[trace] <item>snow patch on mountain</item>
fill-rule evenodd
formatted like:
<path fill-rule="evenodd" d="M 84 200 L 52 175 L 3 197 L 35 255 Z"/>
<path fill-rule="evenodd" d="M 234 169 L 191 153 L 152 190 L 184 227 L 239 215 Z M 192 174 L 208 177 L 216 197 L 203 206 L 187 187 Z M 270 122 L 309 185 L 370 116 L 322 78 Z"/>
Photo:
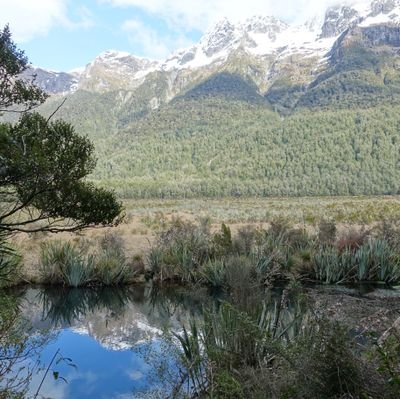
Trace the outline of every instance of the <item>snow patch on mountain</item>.
<path fill-rule="evenodd" d="M 266 16 L 255 16 L 235 24 L 225 18 L 220 21 L 207 32 L 203 36 L 199 42 L 186 49 L 177 50 L 163 63 L 132 55 L 126 52 L 111 50 L 102 53 L 83 69 L 72 71 L 68 74 L 58 75 L 54 72 L 41 73 L 43 84 L 51 93 L 58 92 L 73 91 L 79 88 L 104 91 L 122 88 L 126 90 L 133 89 L 146 81 L 146 77 L 155 71 L 171 74 L 170 82 L 174 82 L 180 71 L 189 71 L 204 68 L 212 71 L 224 64 L 233 53 L 239 50 L 241 54 L 246 53 L 250 56 L 257 58 L 262 62 L 266 58 L 278 61 L 293 56 L 315 58 L 315 66 L 324 63 L 335 42 L 346 30 L 357 26 L 362 28 L 382 24 L 400 24 L 400 0 L 344 0 L 342 5 L 331 7 L 322 15 L 317 15 L 302 25 L 290 25 L 274 17 Z M 171 93 L 176 93 L 171 86 Z"/>
<path fill-rule="evenodd" d="M 337 38 L 347 29 L 356 26 L 366 27 L 373 24 L 390 23 L 400 23 L 400 0 L 387 0 L 359 1 L 348 1 L 344 4 L 329 8 L 323 16 L 318 15 L 299 27 L 290 25 L 273 17 L 256 16 L 236 25 L 225 18 L 216 24 L 210 31 L 205 34 L 198 44 L 188 49 L 177 51 L 162 64 L 161 68 L 166 71 L 185 69 L 193 69 L 217 63 L 223 63 L 233 51 L 241 47 L 249 54 L 261 57 L 271 55 L 281 58 L 296 54 L 308 57 L 314 57 L 323 58 L 332 47 Z"/>
<path fill-rule="evenodd" d="M 296 53 L 308 56 L 322 56 L 331 48 L 337 36 L 326 38 L 320 38 L 320 25 L 317 29 L 318 20 L 314 19 L 308 23 L 300 26 L 291 26 L 273 17 L 265 17 L 255 16 L 238 25 L 234 25 L 225 19 L 220 22 L 200 40 L 199 44 L 194 46 L 187 50 L 181 50 L 177 52 L 162 65 L 162 69 L 167 71 L 175 69 L 192 69 L 225 61 L 233 51 L 241 47 L 250 55 L 261 56 L 273 55 L 278 56 L 285 56 Z"/>
<path fill-rule="evenodd" d="M 114 50 L 109 50 L 102 53 L 94 59 L 91 63 L 87 65 L 85 69 L 84 74 L 90 74 L 91 70 L 96 67 L 101 67 L 105 69 L 112 69 L 115 73 L 120 74 L 132 74 L 154 68 L 158 65 L 158 61 L 153 61 L 148 59 L 136 56 L 126 52 L 122 52 Z"/>
<path fill-rule="evenodd" d="M 374 25 L 385 24 L 390 23 L 399 24 L 400 22 L 400 5 L 399 5 L 387 13 L 380 13 L 376 15 L 371 15 L 364 19 L 358 26 L 362 27 L 366 27 Z"/>

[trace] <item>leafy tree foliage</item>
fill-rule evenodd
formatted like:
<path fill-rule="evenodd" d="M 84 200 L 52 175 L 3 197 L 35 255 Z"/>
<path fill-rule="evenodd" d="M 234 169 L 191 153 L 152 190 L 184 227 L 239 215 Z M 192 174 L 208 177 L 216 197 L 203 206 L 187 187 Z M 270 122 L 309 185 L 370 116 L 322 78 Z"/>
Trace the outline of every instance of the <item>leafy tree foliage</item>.
<path fill-rule="evenodd" d="M 96 187 L 83 179 L 94 170 L 96 162 L 93 152 L 94 148 L 89 140 L 76 134 L 70 124 L 60 120 L 53 122 L 36 113 L 24 113 L 16 124 L 0 123 L 0 233 L 19 231 L 29 232 L 40 231 L 71 231 L 94 225 L 111 225 L 117 223 L 123 207 L 117 200 L 113 192 Z M 7 108 L 17 105 L 30 109 L 33 105 L 44 101 L 46 94 L 33 84 L 20 81 L 17 75 L 26 68 L 27 60 L 11 40 L 8 26 L 0 35 L 0 106 Z"/>
<path fill-rule="evenodd" d="M 0 215 L 0 229 L 7 230 L 37 231 L 45 229 L 51 231 L 78 229 L 89 225 L 112 224 L 121 212 L 121 205 L 117 202 L 113 193 L 103 189 L 96 188 L 91 184 L 81 180 L 92 171 L 95 165 L 95 160 L 92 154 L 93 146 L 89 140 L 76 135 L 71 125 L 62 121 L 50 122 L 38 114 L 25 114 L 16 125 L 4 124 L 0 126 L 0 192 L 3 198 L 2 211 Z M 66 224 L 65 218 L 72 219 Z M 44 220 L 48 221 L 46 225 L 41 224 Z"/>
<path fill-rule="evenodd" d="M 19 50 L 11 39 L 11 32 L 7 25 L 0 33 L 0 111 L 18 111 L 30 109 L 42 103 L 48 97 L 43 91 L 32 82 L 26 81 L 18 76 L 28 68 L 28 60 L 23 51 Z"/>

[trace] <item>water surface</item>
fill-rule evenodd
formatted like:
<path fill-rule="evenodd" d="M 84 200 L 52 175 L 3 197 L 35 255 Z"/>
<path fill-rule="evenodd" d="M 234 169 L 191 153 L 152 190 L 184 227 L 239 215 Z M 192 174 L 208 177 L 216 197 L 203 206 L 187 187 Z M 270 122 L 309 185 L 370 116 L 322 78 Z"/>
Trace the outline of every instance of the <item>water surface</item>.
<path fill-rule="evenodd" d="M 50 289 L 30 289 L 15 295 L 19 302 L 21 318 L 27 321 L 26 328 L 32 339 L 43 337 L 43 345 L 22 364 L 31 366 L 39 360 L 41 367 L 36 367 L 29 385 L 27 396 L 33 398 L 55 353 L 56 357 L 44 380 L 38 397 L 53 398 L 133 398 L 148 392 L 168 390 L 168 381 L 160 378 L 160 368 L 168 366 L 171 374 L 174 369 L 174 355 L 164 336 L 165 331 L 179 331 L 190 318 L 198 317 L 204 300 L 180 289 L 156 290 L 150 287 L 111 288 L 93 289 L 63 289 L 58 287 Z"/>
<path fill-rule="evenodd" d="M 151 397 L 166 398 L 180 379 L 179 359 L 180 353 L 176 346 L 173 334 L 182 332 L 182 326 L 187 326 L 193 318 L 201 323 L 203 308 L 217 309 L 226 296 L 212 295 L 205 290 L 173 287 L 158 289 L 152 286 L 137 286 L 122 288 L 70 289 L 59 287 L 45 289 L 29 288 L 6 294 L 0 292 L 0 322 L 7 321 L 7 317 L 18 327 L 15 342 L 10 345 L 2 341 L 2 327 L 0 323 L 0 388 L 4 389 L 7 379 L 11 380 L 20 368 L 25 367 L 20 374 L 22 384 L 14 389 L 20 391 L 29 378 L 26 396 L 33 399 L 40 388 L 37 398 L 94 398 L 98 399 Z M 302 294 L 296 301 L 289 300 L 284 288 L 277 290 L 267 290 L 256 294 L 256 300 L 265 304 L 268 318 L 275 333 L 290 341 L 303 332 L 311 316 L 315 314 Z M 313 287 L 317 291 L 323 290 L 327 297 L 341 298 L 366 297 L 366 307 L 370 310 L 371 298 L 381 296 L 399 298 L 400 290 L 388 290 L 381 287 L 365 286 L 349 287 Z M 10 368 L 14 371 L 5 378 L 1 360 L 15 353 L 24 355 Z M 339 307 L 334 312 L 344 312 L 343 320 L 356 318 L 356 311 L 362 316 L 365 309 L 354 308 L 351 300 L 347 308 Z M 248 291 L 235 293 L 236 301 L 246 303 L 252 299 Z M 7 316 L 7 308 L 16 308 L 17 319 Z M 329 303 L 321 298 L 322 307 L 318 313 L 323 314 Z M 330 310 L 329 317 L 337 317 Z M 365 301 L 357 301 L 357 306 Z M 353 328 L 356 335 L 359 329 Z"/>

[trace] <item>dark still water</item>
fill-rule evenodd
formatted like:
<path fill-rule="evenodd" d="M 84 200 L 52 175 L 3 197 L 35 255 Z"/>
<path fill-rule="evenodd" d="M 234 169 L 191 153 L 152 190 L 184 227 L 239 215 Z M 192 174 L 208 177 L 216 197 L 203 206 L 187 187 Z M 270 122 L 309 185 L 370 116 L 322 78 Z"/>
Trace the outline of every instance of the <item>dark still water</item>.
<path fill-rule="evenodd" d="M 195 379 L 188 379 L 194 358 L 205 362 L 202 343 L 198 355 L 186 357 L 186 370 L 182 355 L 182 346 L 188 354 L 187 346 L 176 344 L 186 336 L 184 328 L 193 332 L 193 318 L 198 326 L 205 325 L 222 349 L 230 348 L 231 339 L 237 353 L 246 352 L 246 347 L 239 349 L 241 336 L 247 331 L 259 331 L 253 327 L 259 324 L 272 342 L 293 342 L 312 331 L 319 319 L 326 317 L 345 323 L 349 330 L 349 337 L 354 337 L 359 344 L 367 342 L 362 332 L 369 326 L 365 324 L 372 314 L 387 314 L 389 307 L 396 308 L 400 294 L 399 290 L 385 290 L 380 287 L 315 287 L 310 290 L 256 289 L 251 285 L 246 290 L 240 284 L 228 295 L 212 295 L 205 289 L 193 288 L 189 290 L 176 287 L 160 289 L 149 286 L 119 288 L 67 289 L 60 287 L 48 289 L 23 289 L 15 291 L 0 291 L 0 398 L 51 398 L 55 399 L 84 398 L 106 399 L 119 398 L 175 398 L 178 391 L 182 398 L 187 393 L 194 393 L 205 384 L 201 379 L 205 375 L 201 365 Z M 379 332 L 383 332 L 394 323 L 389 319 Z M 196 353 L 192 342 L 189 353 Z"/>
<path fill-rule="evenodd" d="M 10 353 L 18 353 L 20 357 L 12 366 L 13 374 L 5 373 L 6 364 L 0 365 L 0 385 L 3 389 L 8 384 L 15 391 L 21 390 L 30 378 L 24 397 L 53 398 L 121 398 L 166 397 L 168 392 L 176 381 L 178 373 L 174 360 L 178 355 L 171 340 L 165 338 L 165 331 L 179 332 L 189 319 L 199 316 L 204 299 L 179 289 L 159 290 L 149 287 L 131 287 L 127 288 L 87 289 L 69 289 L 55 288 L 46 290 L 30 289 L 9 295 L 7 304 L 2 304 L 3 309 L 16 307 L 19 320 L 13 320 L 18 326 L 15 331 L 17 345 L 11 345 L 11 349 L 6 350 L 8 343 L 1 342 L 3 347 L 0 359 L 11 358 Z M 6 325 L 7 315 L 1 319 Z"/>

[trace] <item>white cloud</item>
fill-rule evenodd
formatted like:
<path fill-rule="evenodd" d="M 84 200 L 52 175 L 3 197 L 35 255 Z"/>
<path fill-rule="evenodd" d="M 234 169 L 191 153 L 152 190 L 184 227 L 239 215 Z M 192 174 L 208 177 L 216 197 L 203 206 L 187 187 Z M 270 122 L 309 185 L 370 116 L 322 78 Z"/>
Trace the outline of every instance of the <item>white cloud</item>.
<path fill-rule="evenodd" d="M 143 372 L 139 370 L 130 370 L 132 371 L 128 371 L 127 373 L 131 380 L 136 381 L 142 380 L 144 376 L 145 376 Z"/>
<path fill-rule="evenodd" d="M 0 14 L 0 28 L 9 23 L 13 38 L 17 42 L 27 42 L 38 36 L 46 35 L 54 26 L 63 26 L 69 29 L 86 28 L 92 26 L 92 16 L 89 10 L 85 7 L 78 7 L 76 14 L 78 18 L 75 22 L 67 17 L 67 7 L 70 0 L 42 0 L 38 1 L 32 0 L 0 0 L 1 11 Z"/>
<path fill-rule="evenodd" d="M 263 15 L 273 15 L 289 21 L 294 21 L 301 22 L 322 12 L 330 5 L 340 3 L 347 3 L 365 1 L 371 0 L 282 0 L 278 1 L 274 0 L 200 0 L 196 1 L 182 0 L 99 0 L 100 3 L 105 3 L 120 7 L 135 6 L 151 14 L 156 15 L 161 18 L 172 26 L 184 30 L 197 29 L 202 31 L 206 30 L 209 26 L 222 17 L 227 17 L 233 21 L 242 20 L 247 17 L 260 14 Z"/>
<path fill-rule="evenodd" d="M 93 14 L 90 9 L 85 6 L 81 6 L 76 9 L 76 14 L 78 18 L 76 21 L 64 17 L 63 21 L 65 26 L 70 29 L 79 29 L 81 28 L 86 29 L 90 28 L 94 26 L 94 18 Z"/>
<path fill-rule="evenodd" d="M 25 42 L 36 36 L 46 34 L 52 26 L 65 20 L 66 8 L 64 0 L 43 0 L 39 1 L 25 0 L 1 0 L 0 26 L 3 26 L 7 23 L 9 23 L 14 40 L 18 42 Z"/>
<path fill-rule="evenodd" d="M 124 22 L 122 28 L 124 32 L 128 34 L 129 40 L 136 49 L 136 53 L 143 56 L 154 59 L 165 59 L 170 53 L 172 49 L 186 47 L 190 45 L 191 41 L 178 32 L 172 32 L 168 34 L 162 33 L 155 30 L 150 27 L 145 25 L 139 20 L 132 19 Z"/>

